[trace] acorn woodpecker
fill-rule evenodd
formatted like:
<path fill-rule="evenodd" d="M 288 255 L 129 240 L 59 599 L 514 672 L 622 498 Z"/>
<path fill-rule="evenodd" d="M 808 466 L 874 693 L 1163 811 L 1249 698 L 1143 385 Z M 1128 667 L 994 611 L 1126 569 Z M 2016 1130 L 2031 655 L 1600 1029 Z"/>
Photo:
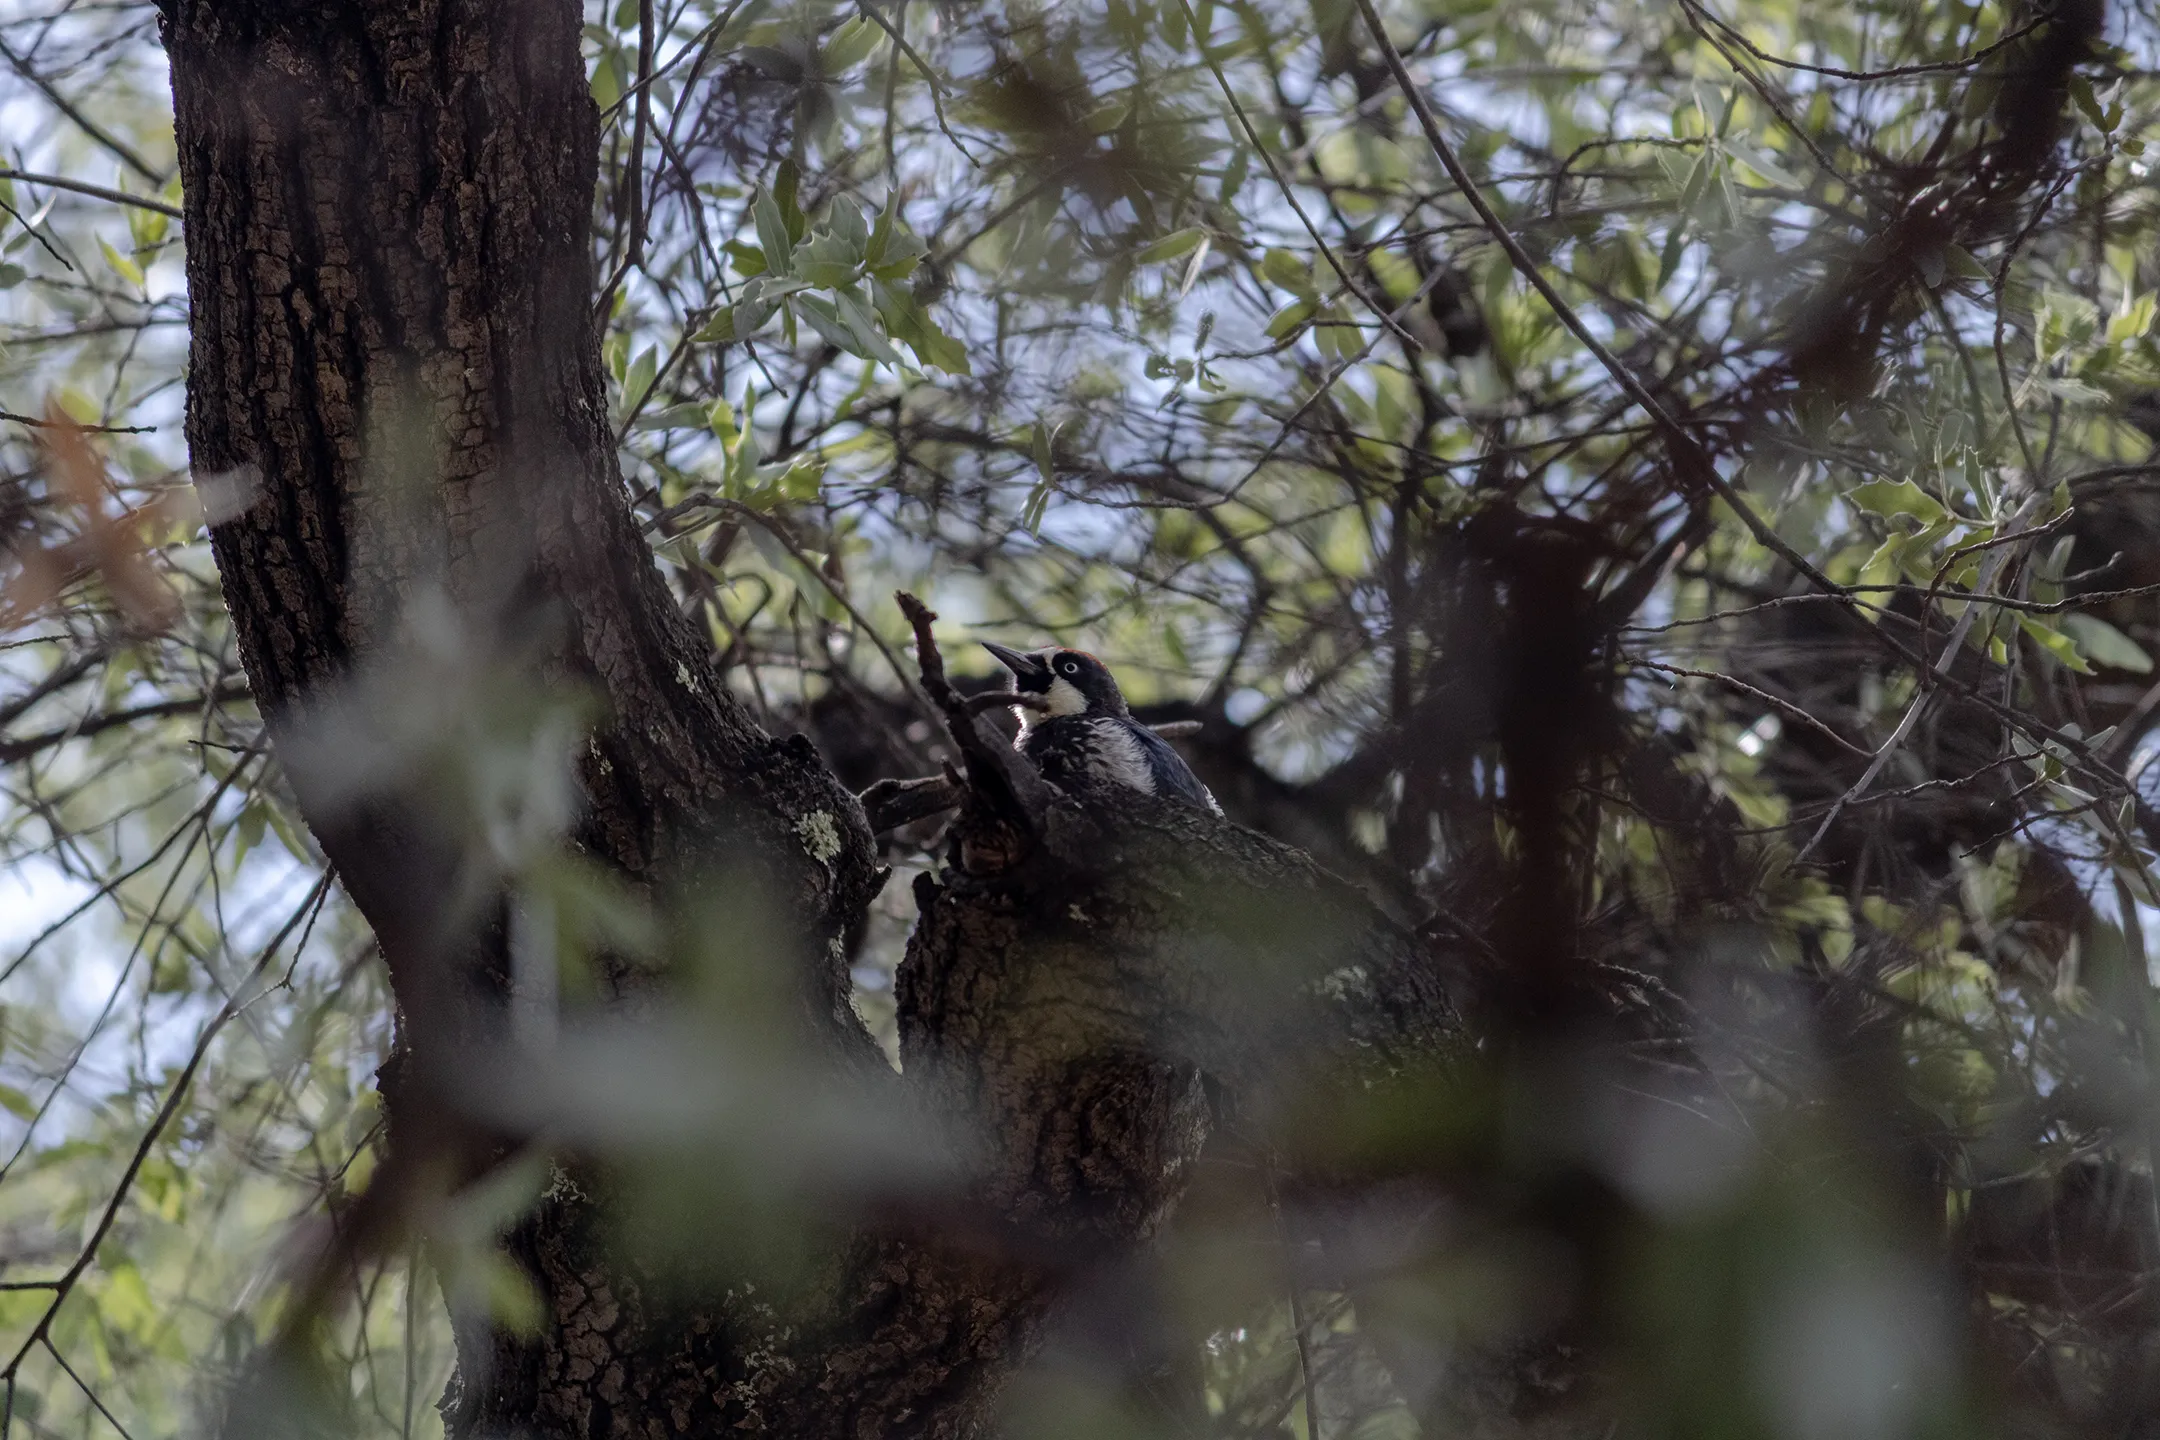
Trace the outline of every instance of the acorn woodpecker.
<path fill-rule="evenodd" d="M 1041 697 L 1048 707 L 1046 713 L 1016 706 L 1023 726 L 1014 746 L 1030 758 L 1051 782 L 1069 790 L 1088 790 L 1114 784 L 1183 801 L 1221 815 L 1214 797 L 1167 741 L 1132 716 L 1117 684 L 1103 663 L 1085 652 L 1054 647 L 1027 653 L 984 641 L 985 648 L 1012 672 L 1017 693 Z"/>

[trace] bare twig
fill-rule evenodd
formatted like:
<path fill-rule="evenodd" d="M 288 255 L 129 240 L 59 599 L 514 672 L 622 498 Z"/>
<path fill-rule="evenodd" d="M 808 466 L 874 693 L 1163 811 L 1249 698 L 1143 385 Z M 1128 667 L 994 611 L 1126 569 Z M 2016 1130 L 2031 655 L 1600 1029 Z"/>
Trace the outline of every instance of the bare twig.
<path fill-rule="evenodd" d="M 1747 39 L 1739 30 L 1701 6 L 1696 5 L 1703 18 L 1756 60 L 1784 69 L 1861 82 L 1881 81 L 1970 69 L 2047 23 L 2050 17 L 2045 14 L 2009 32 L 1994 42 L 1955 60 L 1919 63 L 1868 71 L 1852 70 L 1791 60 L 1762 50 Z"/>
<path fill-rule="evenodd" d="M 888 779 L 877 781 L 859 794 L 872 833 L 880 834 L 957 807 L 963 797 L 963 788 L 948 776 L 940 775 L 907 780 Z"/>
<path fill-rule="evenodd" d="M 0 167 L 0 178 L 76 193 L 162 214 L 177 219 L 184 219 L 184 211 L 155 198 L 59 176 Z"/>
<path fill-rule="evenodd" d="M 163 186 L 168 178 L 153 168 L 130 147 L 94 122 L 21 56 L 0 39 L 0 57 L 25 80 L 42 93 L 50 103 L 87 136 L 101 145 L 154 186 Z"/>
<path fill-rule="evenodd" d="M 1051 789 L 1032 763 L 984 726 L 949 682 L 931 627 L 937 616 L 909 592 L 896 592 L 895 601 L 913 629 L 923 688 L 944 717 L 946 728 L 967 767 L 968 778 L 979 790 L 987 783 L 1001 790 L 1024 816 L 1044 814 L 1054 800 Z"/>
<path fill-rule="evenodd" d="M 1686 668 L 1638 658 L 1631 658 L 1626 662 L 1632 667 L 1675 676 L 1711 680 L 1746 694 L 1823 735 L 1844 750 L 1863 758 L 1871 758 L 1874 752 L 1845 738 L 1803 707 L 1722 672 Z"/>
<path fill-rule="evenodd" d="M 40 429 L 59 427 L 77 429 L 87 433 L 106 434 L 138 434 L 155 433 L 159 427 L 151 426 L 126 427 L 83 424 L 78 422 L 43 419 L 0 410 L 0 421 L 15 423 L 29 428 Z"/>

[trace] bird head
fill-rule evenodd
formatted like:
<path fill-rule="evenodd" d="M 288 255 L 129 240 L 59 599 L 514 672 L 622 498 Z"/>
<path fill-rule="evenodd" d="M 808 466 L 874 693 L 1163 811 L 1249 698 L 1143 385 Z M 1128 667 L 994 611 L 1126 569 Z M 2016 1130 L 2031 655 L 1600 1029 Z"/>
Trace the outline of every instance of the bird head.
<path fill-rule="evenodd" d="M 1094 715 L 1124 716 L 1130 712 L 1118 686 L 1103 662 L 1084 652 L 1055 647 L 1027 653 L 986 641 L 983 646 L 1013 674 L 1015 690 L 1020 694 L 1042 696 L 1049 716 Z"/>

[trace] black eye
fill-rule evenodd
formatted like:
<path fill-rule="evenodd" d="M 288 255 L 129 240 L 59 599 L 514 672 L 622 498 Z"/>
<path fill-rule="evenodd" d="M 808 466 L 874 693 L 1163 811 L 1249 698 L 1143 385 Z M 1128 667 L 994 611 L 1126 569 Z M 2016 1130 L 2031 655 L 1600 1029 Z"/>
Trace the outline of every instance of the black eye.
<path fill-rule="evenodd" d="M 1058 667 L 1062 673 L 1070 676 L 1080 674 L 1080 667 L 1077 661 L 1068 659 L 1061 662 Z"/>

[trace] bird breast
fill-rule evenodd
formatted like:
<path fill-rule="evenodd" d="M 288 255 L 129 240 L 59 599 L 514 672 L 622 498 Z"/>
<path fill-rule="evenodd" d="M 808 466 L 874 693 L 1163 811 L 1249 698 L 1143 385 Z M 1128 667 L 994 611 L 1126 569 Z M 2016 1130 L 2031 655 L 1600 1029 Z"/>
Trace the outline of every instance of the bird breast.
<path fill-rule="evenodd" d="M 1140 741 L 1130 732 L 1127 723 L 1113 718 L 1058 717 L 1030 726 L 1020 737 L 1019 746 L 1053 781 L 1065 778 L 1120 785 L 1150 794 L 1156 793 L 1155 775 Z"/>

